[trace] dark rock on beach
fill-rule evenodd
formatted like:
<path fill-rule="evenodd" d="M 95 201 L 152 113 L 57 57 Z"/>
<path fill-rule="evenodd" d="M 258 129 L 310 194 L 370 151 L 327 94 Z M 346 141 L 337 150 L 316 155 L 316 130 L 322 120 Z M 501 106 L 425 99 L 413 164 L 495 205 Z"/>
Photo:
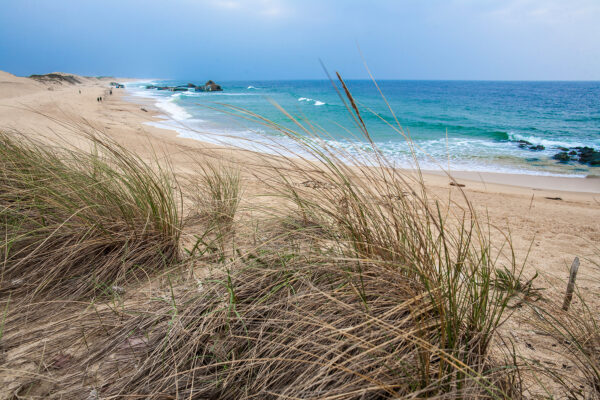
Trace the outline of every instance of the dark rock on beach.
<path fill-rule="evenodd" d="M 545 150 L 545 146 L 541 145 L 538 145 L 534 146 L 530 146 L 529 149 L 535 151 L 540 151 Z"/>

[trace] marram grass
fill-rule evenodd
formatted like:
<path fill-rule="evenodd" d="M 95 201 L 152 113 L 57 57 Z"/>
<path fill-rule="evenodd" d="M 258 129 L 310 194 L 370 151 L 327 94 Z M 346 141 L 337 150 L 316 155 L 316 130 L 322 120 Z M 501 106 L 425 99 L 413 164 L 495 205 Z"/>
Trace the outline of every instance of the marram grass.
<path fill-rule="evenodd" d="M 351 153 L 329 146 L 317 128 L 286 113 L 297 129 L 287 128 L 242 109 L 226 109 L 264 124 L 293 140 L 300 150 L 295 158 L 264 157 L 252 170 L 265 195 L 277 198 L 259 211 L 286 222 L 270 233 L 263 220 L 246 221 L 236 216 L 242 194 L 240 169 L 205 163 L 199 167 L 198 205 L 204 224 L 190 225 L 201 232 L 186 232 L 202 239 L 215 230 L 220 237 L 246 223 L 257 225 L 255 238 L 231 235 L 232 252 L 217 259 L 202 258 L 204 244 L 200 239 L 188 253 L 187 264 L 209 266 L 202 279 L 190 279 L 188 273 L 175 278 L 148 298 L 91 306 L 50 323 L 41 316 L 25 336 L 10 332 L 4 342 L 8 349 L 22 345 L 48 359 L 65 360 L 62 343 L 66 341 L 78 349 L 60 371 L 39 373 L 35 379 L 52 381 L 54 389 L 45 394 L 55 398 L 246 399 L 519 399 L 532 392 L 521 380 L 523 366 L 511 346 L 498 339 L 498 328 L 508 316 L 508 304 L 521 272 L 507 233 L 499 244 L 488 220 L 478 215 L 462 189 L 458 199 L 439 199 L 428 190 L 419 171 L 401 172 L 375 148 Z M 2 283 L 6 293 L 79 297 L 124 281 L 140 267 L 146 272 L 178 259 L 181 220 L 172 175 L 145 163 L 115 144 L 95 137 L 96 153 L 41 148 L 22 137 L 2 134 L 3 167 L 0 196 L 5 237 Z M 587 391 L 577 392 L 563 372 L 545 371 L 568 395 L 597 394 L 597 322 L 592 313 L 563 319 L 540 309 L 545 321 L 562 323 L 547 332 L 563 340 L 580 368 Z M 370 140 L 356 101 L 342 82 L 345 98 L 361 135 Z M 4 319 L 6 328 L 25 319 L 13 310 Z M 39 341 L 50 330 L 55 333 L 50 340 Z M 390 127 L 404 134 L 399 125 Z"/>
<path fill-rule="evenodd" d="M 174 178 L 165 171 L 149 165 L 121 146 L 99 134 L 86 135 L 93 147 L 92 151 L 60 148 L 34 140 L 15 132 L 0 132 L 0 228 L 2 235 L 0 246 L 0 296 L 13 296 L 69 298 L 80 298 L 109 292 L 114 285 L 122 285 L 132 277 L 170 265 L 179 258 L 178 244 L 181 223 Z"/>

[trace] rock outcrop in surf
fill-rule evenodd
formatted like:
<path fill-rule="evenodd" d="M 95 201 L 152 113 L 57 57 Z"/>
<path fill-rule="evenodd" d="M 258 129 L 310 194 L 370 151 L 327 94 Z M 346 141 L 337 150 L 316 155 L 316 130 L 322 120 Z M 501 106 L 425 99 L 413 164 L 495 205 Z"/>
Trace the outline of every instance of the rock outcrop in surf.
<path fill-rule="evenodd" d="M 217 91 L 222 91 L 222 90 L 221 86 L 217 84 L 213 81 L 209 80 L 202 86 L 197 86 L 195 87 L 195 91 L 204 91 L 208 92 Z"/>
<path fill-rule="evenodd" d="M 175 86 L 163 86 L 147 85 L 146 88 L 147 89 L 166 90 L 175 92 L 184 91 L 188 91 L 192 90 L 198 92 L 210 92 L 223 91 L 222 87 L 211 80 L 209 80 L 203 85 L 196 85 L 192 83 L 189 83 L 185 85 Z"/>
<path fill-rule="evenodd" d="M 592 166 L 600 166 L 600 152 L 590 147 L 576 147 L 571 149 L 567 148 L 561 148 L 562 151 L 554 155 L 553 159 L 557 160 L 562 163 L 566 163 L 570 161 L 576 161 L 582 164 L 586 164 Z"/>
<path fill-rule="evenodd" d="M 588 146 L 581 147 L 580 145 L 576 147 L 553 147 L 560 152 L 558 152 L 552 156 L 552 159 L 556 160 L 561 163 L 576 162 L 592 166 L 600 166 L 600 151 Z M 518 140 L 517 142 L 519 148 L 535 151 L 541 151 L 546 149 L 546 147 L 542 145 L 537 145 L 525 140 Z"/>

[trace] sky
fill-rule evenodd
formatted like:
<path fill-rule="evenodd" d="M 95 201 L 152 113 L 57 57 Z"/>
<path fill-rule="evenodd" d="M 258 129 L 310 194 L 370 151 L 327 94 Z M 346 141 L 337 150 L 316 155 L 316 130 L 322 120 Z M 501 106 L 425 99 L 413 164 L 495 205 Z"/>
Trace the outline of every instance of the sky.
<path fill-rule="evenodd" d="M 19 75 L 60 71 L 92 76 L 109 76 L 151 78 L 234 80 L 295 79 L 325 79 L 320 59 L 330 71 L 339 71 L 347 80 L 368 78 L 363 59 L 377 79 L 553 80 L 600 80 L 600 0 L 223 0 L 0 0 L 0 69 Z"/>

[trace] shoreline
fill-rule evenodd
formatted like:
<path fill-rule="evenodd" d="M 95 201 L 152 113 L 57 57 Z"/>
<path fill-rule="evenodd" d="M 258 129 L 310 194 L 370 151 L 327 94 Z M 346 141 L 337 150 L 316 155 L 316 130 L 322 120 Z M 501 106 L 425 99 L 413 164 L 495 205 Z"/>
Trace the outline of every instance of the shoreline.
<path fill-rule="evenodd" d="M 600 194 L 600 176 L 589 175 L 585 176 L 563 175 L 565 176 L 518 173 L 459 170 L 451 170 L 450 173 L 454 179 L 477 185 L 497 185 L 511 190 L 518 189 L 524 189 L 532 191 L 546 191 L 566 193 L 577 193 Z M 122 95 L 124 101 L 143 106 L 151 110 L 153 121 L 145 121 L 144 125 L 157 129 L 173 132 L 180 139 L 185 139 L 207 144 L 216 145 L 211 142 L 185 136 L 180 130 L 194 131 L 181 125 L 181 128 L 170 126 L 164 121 L 172 121 L 176 124 L 184 124 L 171 116 L 164 110 L 158 107 L 156 98 L 151 96 L 145 97 L 133 94 L 131 90 L 125 87 L 126 94 Z M 423 174 L 431 180 L 438 181 L 431 178 L 447 178 L 447 171 L 441 170 L 422 169 Z M 232 147 L 233 151 L 241 148 Z M 143 83 L 148 80 L 138 80 Z"/>

